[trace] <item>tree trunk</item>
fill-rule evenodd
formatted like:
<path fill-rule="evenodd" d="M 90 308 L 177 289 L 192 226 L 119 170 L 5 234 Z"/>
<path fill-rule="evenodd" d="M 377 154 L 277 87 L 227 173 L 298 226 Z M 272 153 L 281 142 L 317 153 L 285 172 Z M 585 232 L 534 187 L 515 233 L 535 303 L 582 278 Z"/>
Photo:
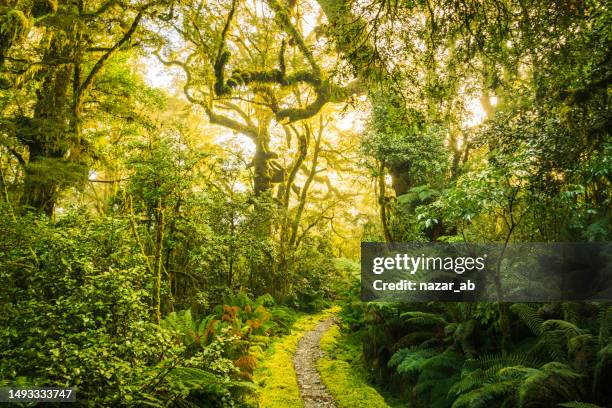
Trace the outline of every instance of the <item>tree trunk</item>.
<path fill-rule="evenodd" d="M 258 115 L 258 126 L 257 137 L 255 140 L 255 153 L 253 158 L 254 174 L 254 190 L 255 196 L 259 196 L 270 191 L 272 187 L 272 181 L 269 163 L 271 156 L 269 149 L 270 136 L 269 133 L 269 128 L 271 120 L 271 115 L 266 112 L 260 111 Z"/>
<path fill-rule="evenodd" d="M 396 196 L 397 197 L 407 193 L 412 186 L 409 174 L 410 167 L 410 163 L 404 163 L 400 165 L 389 168 L 392 179 L 392 186 Z"/>
<path fill-rule="evenodd" d="M 378 199 L 379 203 L 379 211 L 381 223 L 383 231 L 384 238 L 386 242 L 391 242 L 393 241 L 390 230 L 388 224 L 388 219 L 386 189 L 385 172 L 385 168 L 384 163 L 381 162 L 379 166 L 379 173 L 377 178 L 378 184 L 379 195 Z"/>
<path fill-rule="evenodd" d="M 34 115 L 32 119 L 23 118 L 19 127 L 19 137 L 29 148 L 29 159 L 25 170 L 24 191 L 20 201 L 21 205 L 30 206 L 52 217 L 57 197 L 63 168 L 65 164 L 64 157 L 69 149 L 70 143 L 66 139 L 68 128 L 68 93 L 71 83 L 71 68 L 69 64 L 55 66 L 51 66 L 41 87 L 37 92 L 38 99 L 34 111 Z M 67 51 L 59 39 L 53 39 L 49 50 L 45 56 L 44 60 L 52 62 L 62 58 Z"/>
<path fill-rule="evenodd" d="M 316 175 L 321 142 L 322 138 L 322 130 L 321 128 L 315 142 L 312 163 L 309 175 L 302 188 L 299 202 L 294 219 L 292 220 L 291 231 L 291 235 L 289 241 L 289 248 L 293 247 L 296 243 L 299 225 L 300 225 L 302 215 L 307 201 L 309 188 Z"/>
<path fill-rule="evenodd" d="M 155 323 L 159 323 L 161 319 L 161 281 L 163 265 L 162 258 L 162 254 L 164 234 L 164 216 L 161 199 L 159 198 L 157 212 L 156 239 L 153 272 L 154 270 L 153 300 L 152 298 L 153 312 L 153 319 Z"/>

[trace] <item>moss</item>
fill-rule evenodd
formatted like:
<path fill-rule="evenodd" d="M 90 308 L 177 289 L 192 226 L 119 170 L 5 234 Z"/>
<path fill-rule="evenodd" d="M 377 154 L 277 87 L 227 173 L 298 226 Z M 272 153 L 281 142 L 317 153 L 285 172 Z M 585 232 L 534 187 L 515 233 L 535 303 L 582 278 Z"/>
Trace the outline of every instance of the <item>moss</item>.
<path fill-rule="evenodd" d="M 353 408 L 357 407 L 378 408 L 388 408 L 394 406 L 388 404 L 385 399 L 368 383 L 363 370 L 351 363 L 359 359 L 360 354 L 358 342 L 353 342 L 342 334 L 337 326 L 333 326 L 321 339 L 321 348 L 327 354 L 317 362 L 317 368 L 324 383 L 336 401 L 338 408 Z"/>
<path fill-rule="evenodd" d="M 330 315 L 339 311 L 340 307 L 333 307 L 317 314 L 301 316 L 293 325 L 291 334 L 282 337 L 273 343 L 260 359 L 259 365 L 254 374 L 254 381 L 260 388 L 257 394 L 257 403 L 260 408 L 286 408 L 303 407 L 299 391 L 296 375 L 293 364 L 293 357 L 299 341 L 306 331 L 313 329 L 316 324 Z"/>

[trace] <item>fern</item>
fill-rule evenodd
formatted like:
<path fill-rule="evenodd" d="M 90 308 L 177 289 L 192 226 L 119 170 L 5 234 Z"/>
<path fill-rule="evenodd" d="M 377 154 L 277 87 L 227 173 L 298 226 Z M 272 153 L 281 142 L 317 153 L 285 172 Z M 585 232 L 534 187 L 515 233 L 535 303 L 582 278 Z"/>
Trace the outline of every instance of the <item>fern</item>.
<path fill-rule="evenodd" d="M 464 361 L 463 355 L 450 350 L 440 353 L 435 349 L 426 349 L 414 347 L 401 349 L 392 356 L 388 363 L 388 367 L 395 367 L 398 374 L 417 380 L 413 391 L 424 400 L 429 401 L 429 406 L 434 407 L 447 407 L 446 396 L 449 389 L 457 380 Z"/>
<path fill-rule="evenodd" d="M 574 302 L 562 302 L 561 306 L 563 313 L 563 320 L 573 323 L 577 323 L 579 319 L 578 303 Z"/>
<path fill-rule="evenodd" d="M 411 348 L 403 348 L 393 354 L 388 363 L 388 367 L 395 367 L 399 365 L 404 359 L 408 357 L 412 354 L 415 353 L 415 349 Z"/>
<path fill-rule="evenodd" d="M 429 340 L 435 339 L 436 335 L 430 331 L 421 330 L 417 331 L 411 331 L 406 335 L 401 338 L 394 343 L 391 350 L 398 350 L 402 348 L 405 348 L 418 345 L 423 345 L 423 343 Z"/>
<path fill-rule="evenodd" d="M 392 356 L 388 363 L 388 367 L 395 367 L 398 374 L 410 376 L 414 376 L 418 375 L 427 359 L 435 355 L 436 351 L 432 349 L 421 349 L 411 348 L 409 349 L 402 349 Z"/>
<path fill-rule="evenodd" d="M 548 355 L 551 360 L 567 362 L 567 340 L 566 333 L 561 330 L 554 330 L 552 331 L 545 331 L 539 336 L 535 345 L 529 354 L 533 356 L 544 355 Z"/>
<path fill-rule="evenodd" d="M 405 323 L 409 325 L 428 326 L 446 326 L 448 323 L 442 316 L 434 313 L 430 313 L 414 311 L 412 312 L 405 312 L 400 315 L 400 318 L 405 319 Z"/>
<path fill-rule="evenodd" d="M 448 393 L 449 399 L 455 399 L 461 395 L 481 386 L 482 384 L 490 381 L 493 379 L 496 372 L 495 370 L 484 370 L 479 368 L 465 374 L 450 388 Z"/>
<path fill-rule="evenodd" d="M 516 381 L 504 381 L 502 382 L 488 383 L 457 398 L 452 405 L 452 408 L 487 408 L 494 402 L 508 399 L 508 397 L 512 398 L 516 385 Z"/>
<path fill-rule="evenodd" d="M 498 370 L 510 366 L 515 366 L 536 367 L 540 365 L 540 361 L 525 354 L 511 354 L 507 355 L 497 354 L 487 354 L 479 358 L 466 361 L 466 368 L 471 369 L 481 368 Z"/>
<path fill-rule="evenodd" d="M 227 388 L 228 382 L 212 373 L 201 369 L 190 367 L 177 367 L 171 370 L 170 375 L 174 380 L 186 386 L 190 389 L 199 389 L 218 394 L 223 394 Z"/>
<path fill-rule="evenodd" d="M 512 304 L 511 309 L 529 328 L 536 336 L 542 334 L 542 325 L 544 321 L 530 305 L 522 303 Z"/>
<path fill-rule="evenodd" d="M 600 305 L 600 309 L 598 313 L 598 318 L 597 320 L 599 328 L 599 332 L 598 334 L 600 347 L 608 342 L 612 334 L 612 306 L 606 305 Z"/>
<path fill-rule="evenodd" d="M 564 364 L 557 362 L 550 362 L 539 368 L 520 366 L 503 367 L 496 370 L 488 369 L 478 369 L 466 375 L 449 390 L 449 400 L 456 398 L 452 406 L 454 408 L 469 407 L 483 407 L 495 402 L 509 406 L 527 407 L 534 406 L 552 406 L 557 402 L 580 398 L 580 383 L 583 377 Z"/>
<path fill-rule="evenodd" d="M 255 301 L 256 304 L 265 306 L 266 307 L 272 307 L 276 305 L 276 302 L 272 295 L 268 294 L 264 294 L 264 295 L 259 296 Z"/>
<path fill-rule="evenodd" d="M 604 372 L 609 371 L 612 364 L 612 342 L 609 343 L 598 352 L 597 357 L 597 363 L 594 370 L 593 391 L 597 392 L 607 385 L 602 383 L 602 377 L 605 377 Z"/>
<path fill-rule="evenodd" d="M 591 334 L 584 334 L 570 338 L 567 345 L 568 349 L 568 353 L 572 366 L 579 371 L 583 373 L 590 371 L 595 364 L 595 344 L 596 342 L 594 338 Z"/>
<path fill-rule="evenodd" d="M 173 382 L 172 387 L 178 389 L 182 389 L 187 392 L 172 401 L 172 406 L 183 407 L 189 407 L 210 406 L 211 397 L 214 400 L 229 398 L 232 395 L 237 396 L 255 392 L 257 387 L 253 383 L 248 381 L 234 380 L 228 377 L 220 376 L 205 370 L 193 367 L 176 367 L 170 371 L 168 377 Z"/>
<path fill-rule="evenodd" d="M 547 320 L 541 324 L 541 331 L 547 331 L 555 329 L 556 330 L 561 330 L 565 332 L 569 336 L 576 336 L 582 334 L 584 331 L 580 329 L 575 325 L 567 321 L 563 320 L 549 319 L 551 320 Z"/>
<path fill-rule="evenodd" d="M 556 403 L 569 400 L 580 399 L 580 382 L 584 376 L 575 372 L 567 365 L 557 362 L 550 362 L 545 365 L 539 370 L 533 372 L 526 376 L 518 390 L 519 400 L 519 406 L 524 407 L 535 406 L 537 401 L 537 406 L 552 406 Z"/>

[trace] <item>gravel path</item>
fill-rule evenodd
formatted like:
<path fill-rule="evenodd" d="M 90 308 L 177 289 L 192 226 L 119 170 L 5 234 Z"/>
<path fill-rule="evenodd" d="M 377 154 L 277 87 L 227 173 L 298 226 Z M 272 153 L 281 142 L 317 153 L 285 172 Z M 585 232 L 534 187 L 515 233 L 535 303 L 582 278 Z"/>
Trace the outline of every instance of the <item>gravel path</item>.
<path fill-rule="evenodd" d="M 323 383 L 316 369 L 316 361 L 324 354 L 320 347 L 320 339 L 333 324 L 336 318 L 332 316 L 318 324 L 314 329 L 306 333 L 299 341 L 293 360 L 301 395 L 305 408 L 335 408 L 336 406 L 332 397 Z"/>

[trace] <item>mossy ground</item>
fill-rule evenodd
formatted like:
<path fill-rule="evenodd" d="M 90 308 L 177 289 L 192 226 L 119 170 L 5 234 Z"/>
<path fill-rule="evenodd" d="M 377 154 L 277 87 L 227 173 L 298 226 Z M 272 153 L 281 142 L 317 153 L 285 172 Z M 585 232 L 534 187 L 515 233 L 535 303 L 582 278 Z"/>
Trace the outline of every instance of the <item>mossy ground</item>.
<path fill-rule="evenodd" d="M 257 394 L 257 403 L 260 408 L 299 408 L 303 407 L 293 363 L 293 357 L 300 339 L 306 331 L 312 330 L 320 321 L 339 311 L 340 307 L 333 307 L 313 315 L 306 315 L 299 318 L 292 327 L 291 334 L 284 336 L 273 343 L 263 355 L 254 374 L 254 381 L 260 388 Z"/>
<path fill-rule="evenodd" d="M 324 383 L 336 401 L 338 408 L 388 408 L 397 407 L 397 404 L 386 401 L 367 381 L 363 368 L 356 364 L 360 357 L 360 350 L 358 342 L 341 332 L 338 326 L 334 326 L 321 338 L 321 349 L 327 354 L 317 362 L 317 368 Z"/>

